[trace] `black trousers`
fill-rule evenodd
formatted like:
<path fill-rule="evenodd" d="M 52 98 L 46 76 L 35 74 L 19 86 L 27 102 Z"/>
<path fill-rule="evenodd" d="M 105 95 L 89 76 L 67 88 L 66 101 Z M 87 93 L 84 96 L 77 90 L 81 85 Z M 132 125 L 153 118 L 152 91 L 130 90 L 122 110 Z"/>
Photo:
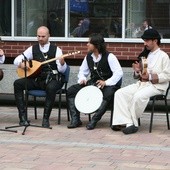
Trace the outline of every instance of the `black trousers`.
<path fill-rule="evenodd" d="M 61 89 L 63 85 L 63 83 L 59 81 L 55 80 L 51 80 L 48 84 L 45 84 L 45 81 L 36 81 L 36 79 L 29 78 L 25 79 L 27 78 L 23 78 L 15 80 L 14 85 L 14 90 L 15 98 L 19 97 L 17 96 L 23 97 L 24 93 L 24 91 L 26 88 L 26 83 L 27 85 L 27 90 L 36 90 L 41 89 L 46 91 L 46 94 L 45 107 L 47 102 L 48 102 L 48 105 L 52 106 L 55 100 L 55 98 L 57 90 Z M 23 99 L 22 103 L 23 105 L 24 103 L 24 99 Z"/>

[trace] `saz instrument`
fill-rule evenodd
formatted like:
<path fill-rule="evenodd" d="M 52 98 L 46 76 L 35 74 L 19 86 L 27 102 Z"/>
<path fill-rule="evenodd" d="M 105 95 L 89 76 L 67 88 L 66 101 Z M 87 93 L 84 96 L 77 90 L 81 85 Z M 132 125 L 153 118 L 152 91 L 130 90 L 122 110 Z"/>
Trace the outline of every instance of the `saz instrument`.
<path fill-rule="evenodd" d="M 43 65 L 59 59 L 62 58 L 73 55 L 78 54 L 81 52 L 79 51 L 75 52 L 74 52 L 62 55 L 63 56 L 53 58 L 48 60 L 46 60 L 42 62 L 36 61 L 37 60 L 32 60 L 31 63 L 32 66 L 27 68 L 27 77 L 33 77 L 38 74 L 41 69 L 42 64 Z M 17 68 L 17 72 L 18 76 L 23 78 L 24 76 L 25 78 L 25 70 L 21 68 Z"/>
<path fill-rule="evenodd" d="M 146 74 L 147 72 L 147 68 L 148 66 L 147 59 L 144 57 L 141 58 L 142 70 L 142 74 Z"/>
<path fill-rule="evenodd" d="M 90 114 L 96 111 L 100 106 L 103 100 L 103 95 L 100 89 L 97 87 L 93 85 L 88 85 L 90 86 L 83 87 L 77 94 L 75 98 L 75 106 L 78 111 L 85 114 Z"/>

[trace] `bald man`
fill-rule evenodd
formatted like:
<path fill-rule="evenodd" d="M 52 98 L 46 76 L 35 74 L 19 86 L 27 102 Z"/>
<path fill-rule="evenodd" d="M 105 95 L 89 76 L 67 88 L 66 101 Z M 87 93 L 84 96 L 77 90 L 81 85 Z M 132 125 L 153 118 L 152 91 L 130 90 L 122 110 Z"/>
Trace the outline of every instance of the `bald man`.
<path fill-rule="evenodd" d="M 44 108 L 43 118 L 42 123 L 42 127 L 49 128 L 50 126 L 49 120 L 52 109 L 54 103 L 57 90 L 61 89 L 63 85 L 63 81 L 62 83 L 58 78 L 59 73 L 64 73 L 66 69 L 67 65 L 64 60 L 65 59 L 61 58 L 43 65 L 42 64 L 41 71 L 35 76 L 33 77 L 29 76 L 26 80 L 25 76 L 24 78 L 17 79 L 14 83 L 14 91 L 16 103 L 18 109 L 19 115 L 19 125 L 22 126 L 29 126 L 29 122 L 27 119 L 27 112 L 24 100 L 24 91 L 26 87 L 26 82 L 27 84 L 27 90 L 34 90 L 38 89 L 45 90 L 46 92 L 46 96 Z M 50 36 L 48 28 L 44 26 L 42 26 L 38 28 L 37 33 L 37 37 L 38 43 L 35 45 L 31 46 L 27 49 L 21 54 L 15 58 L 14 63 L 14 65 L 18 66 L 20 68 L 24 71 L 26 66 L 29 72 L 30 67 L 35 67 L 27 61 L 35 60 L 41 62 L 48 60 L 55 57 L 59 57 L 63 54 L 61 49 L 58 47 L 54 45 L 49 42 L 49 38 Z M 28 62 L 23 62 L 25 60 Z"/>

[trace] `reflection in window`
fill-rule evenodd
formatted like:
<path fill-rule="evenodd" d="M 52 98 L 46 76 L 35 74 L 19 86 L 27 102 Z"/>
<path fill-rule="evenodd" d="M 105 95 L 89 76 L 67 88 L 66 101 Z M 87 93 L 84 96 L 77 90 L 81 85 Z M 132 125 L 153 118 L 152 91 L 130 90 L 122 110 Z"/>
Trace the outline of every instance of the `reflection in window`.
<path fill-rule="evenodd" d="M 15 14 L 15 21 L 16 19 L 15 28 L 15 35 L 18 36 L 36 36 L 36 32 L 38 27 L 44 25 L 48 27 L 50 31 L 51 36 L 63 37 L 64 35 L 65 8 L 65 1 L 61 0 L 38 0 L 40 1 L 34 0 L 19 0 L 15 1 L 15 3 L 16 8 L 17 6 L 17 11 Z"/>
<path fill-rule="evenodd" d="M 104 35 L 104 37 L 121 37 L 122 35 L 122 0 L 70 0 L 70 36 L 73 37 L 87 37 L 92 33 L 100 33 Z"/>
<path fill-rule="evenodd" d="M 6 36 L 10 36 L 11 34 L 11 0 L 0 0 L 0 35 Z"/>
<path fill-rule="evenodd" d="M 170 5 L 170 1 L 166 0 L 162 1 L 162 0 L 153 1 L 141 0 L 127 0 L 126 3 L 126 27 L 125 31 L 126 38 L 137 38 L 141 37 L 141 36 L 146 29 L 151 28 L 157 29 L 163 38 L 170 38 L 169 30 L 170 24 L 169 15 Z M 146 25 L 146 24 L 148 24 L 147 28 Z"/>
<path fill-rule="evenodd" d="M 65 1 L 63 0 L 47 0 L 47 27 L 48 27 L 50 31 L 50 35 L 54 37 L 64 37 L 65 23 Z"/>

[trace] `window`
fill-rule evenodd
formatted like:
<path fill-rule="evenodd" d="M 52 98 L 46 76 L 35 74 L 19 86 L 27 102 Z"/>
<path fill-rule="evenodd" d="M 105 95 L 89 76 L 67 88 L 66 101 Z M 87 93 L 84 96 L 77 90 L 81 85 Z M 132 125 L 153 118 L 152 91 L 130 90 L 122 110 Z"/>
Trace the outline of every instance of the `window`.
<path fill-rule="evenodd" d="M 11 34 L 11 0 L 0 0 L 0 35 L 5 36 L 10 36 Z"/>
<path fill-rule="evenodd" d="M 140 38 L 146 28 L 154 28 L 158 30 L 165 41 L 168 42 L 170 38 L 169 28 L 170 26 L 170 17 L 169 13 L 170 9 L 170 1 L 168 0 L 105 0 L 36 0 L 0 0 L 0 36 L 8 36 L 7 39 L 11 38 L 15 38 L 19 40 L 30 36 L 32 40 L 36 35 L 37 28 L 42 25 L 44 25 L 48 27 L 50 31 L 51 37 L 57 38 L 66 41 L 75 41 L 79 40 L 84 41 L 83 37 L 88 37 L 92 33 L 99 33 L 103 34 L 107 41 L 126 42 L 140 41 Z M 143 28 L 148 23 L 150 27 Z"/>
<path fill-rule="evenodd" d="M 64 35 L 64 31 L 65 11 L 65 2 L 62 0 L 38 0 L 40 1 L 34 0 L 15 0 L 15 6 L 17 10 L 15 14 L 15 36 L 36 36 L 36 32 L 38 27 L 44 25 L 48 27 L 50 31 L 51 36 L 58 37 L 63 37 Z"/>
<path fill-rule="evenodd" d="M 170 1 L 166 0 L 157 0 L 153 1 L 141 0 L 127 0 L 126 3 L 126 25 L 125 34 L 126 38 L 136 38 L 141 37 L 141 36 L 146 29 L 151 28 L 155 28 L 161 34 L 162 38 L 170 38 L 169 28 L 170 26 L 170 19 L 169 15 L 170 5 Z M 148 23 L 148 27 L 146 27 L 146 23 Z"/>
<path fill-rule="evenodd" d="M 38 0 L 40 1 L 34 0 L 15 0 L 15 8 L 18 10 L 15 10 L 15 28 L 14 32 L 15 36 L 36 36 L 36 31 L 39 26 L 44 25 L 49 28 L 51 37 L 65 37 L 65 31 L 68 30 L 68 34 L 67 37 L 88 37 L 92 33 L 101 33 L 107 38 L 111 37 L 115 37 L 122 38 L 122 0 L 71 0 L 67 1 L 61 0 Z M 69 16 L 65 16 L 65 2 L 68 2 L 68 10 Z M 66 27 L 65 25 L 65 21 L 66 17 L 69 18 Z M 67 27 L 69 29 L 64 29 Z"/>
<path fill-rule="evenodd" d="M 70 0 L 70 32 L 69 36 L 72 37 L 87 37 L 92 33 L 100 33 L 104 35 L 104 37 L 119 37 L 119 39 L 122 35 L 122 0 Z"/>

